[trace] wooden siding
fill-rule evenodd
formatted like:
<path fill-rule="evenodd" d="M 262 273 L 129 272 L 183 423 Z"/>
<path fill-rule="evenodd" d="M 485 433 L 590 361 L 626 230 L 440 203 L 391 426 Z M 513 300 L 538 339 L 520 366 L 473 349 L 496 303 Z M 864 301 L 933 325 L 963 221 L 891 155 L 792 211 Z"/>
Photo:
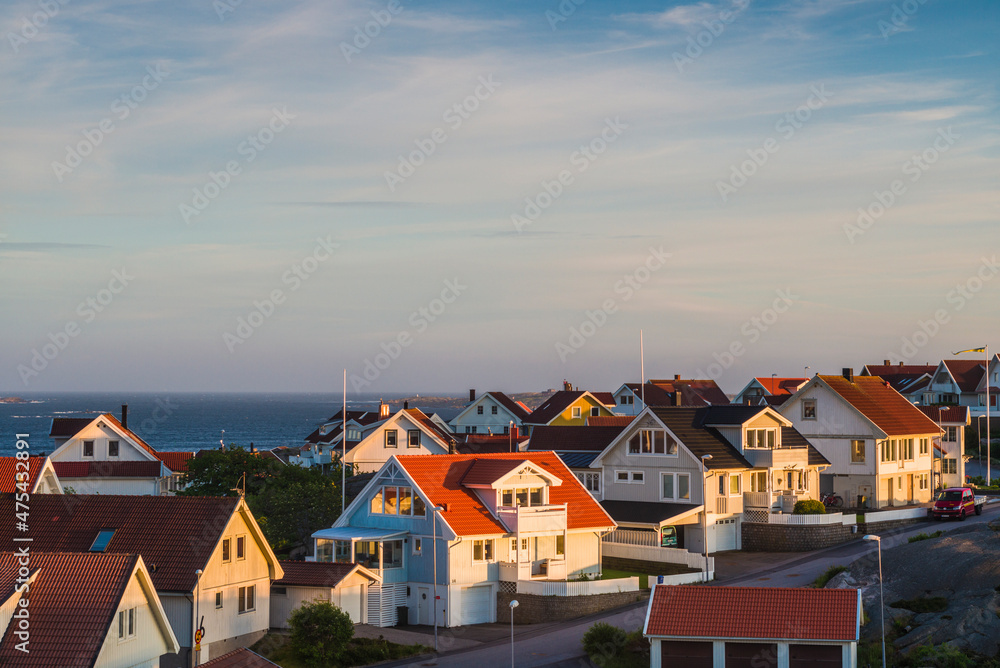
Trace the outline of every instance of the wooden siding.
<path fill-rule="evenodd" d="M 397 415 L 373 431 L 357 446 L 347 454 L 348 462 L 357 464 L 361 473 L 376 472 L 394 455 L 443 454 L 447 454 L 447 446 L 442 447 L 433 440 L 428 433 L 421 431 L 420 447 L 414 448 L 408 447 L 407 431 L 420 428 L 405 413 Z M 395 448 L 385 448 L 385 431 L 393 429 L 397 431 L 397 444 Z"/>
<path fill-rule="evenodd" d="M 138 572 L 132 575 L 119 604 L 118 611 L 136 608 L 136 632 L 134 637 L 119 642 L 118 631 L 118 616 L 116 611 L 94 668 L 128 668 L 145 665 L 152 660 L 158 663 L 159 657 L 172 649 L 168 644 L 168 637 L 154 616 L 150 601 L 139 580 Z M 151 592 L 154 597 L 156 592 Z"/>

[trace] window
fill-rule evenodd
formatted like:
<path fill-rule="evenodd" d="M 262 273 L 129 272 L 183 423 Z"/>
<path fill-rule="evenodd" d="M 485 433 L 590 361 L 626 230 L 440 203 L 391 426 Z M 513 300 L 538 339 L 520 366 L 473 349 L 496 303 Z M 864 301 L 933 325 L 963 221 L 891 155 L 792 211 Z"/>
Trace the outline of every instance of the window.
<path fill-rule="evenodd" d="M 408 448 L 416 448 L 420 447 L 421 443 L 421 433 L 419 429 L 415 429 L 411 430 L 408 430 Z"/>
<path fill-rule="evenodd" d="M 601 474 L 598 472 L 586 472 L 584 473 L 577 473 L 576 475 L 579 480 L 587 490 L 593 493 L 600 493 L 600 478 Z"/>
<path fill-rule="evenodd" d="M 216 592 L 215 597 L 215 609 L 223 609 L 223 594 L 220 590 L 220 592 Z"/>
<path fill-rule="evenodd" d="M 529 543 L 529 539 L 527 538 L 522 538 L 521 541 L 521 550 L 523 551 L 527 551 L 528 549 Z"/>
<path fill-rule="evenodd" d="M 958 440 L 957 433 L 957 426 L 949 426 L 944 428 L 944 436 L 943 440 L 950 442 L 955 442 Z M 924 454 L 923 449 L 921 454 Z"/>
<path fill-rule="evenodd" d="M 816 420 L 816 399 L 803 399 L 802 404 L 802 419 L 807 420 Z"/>
<path fill-rule="evenodd" d="M 644 483 L 644 473 L 641 471 L 616 471 L 615 474 L 616 478 L 616 482 L 629 483 L 637 483 L 641 484 Z"/>
<path fill-rule="evenodd" d="M 597 407 L 591 407 L 590 414 L 593 417 L 598 417 L 600 413 L 600 409 Z"/>
<path fill-rule="evenodd" d="M 572 417 L 575 418 L 580 418 L 582 414 L 582 410 L 581 407 L 573 407 L 572 410 Z"/>
<path fill-rule="evenodd" d="M 562 534 L 556 534 L 556 545 L 555 552 L 557 556 L 565 556 L 565 536 Z"/>
<path fill-rule="evenodd" d="M 330 539 L 316 539 L 315 548 L 316 553 L 315 556 L 317 562 L 328 562 L 332 561 L 332 551 L 333 541 Z"/>
<path fill-rule="evenodd" d="M 287 587 L 278 587 L 272 586 L 270 590 L 272 596 L 276 596 L 283 597 L 287 596 Z"/>
<path fill-rule="evenodd" d="M 897 445 L 897 440 L 887 440 L 882 442 L 881 462 L 891 462 L 896 461 Z"/>
<path fill-rule="evenodd" d="M 246 553 L 245 549 L 246 543 L 246 536 L 238 536 L 236 540 L 236 556 L 237 560 L 242 560 L 246 559 Z"/>
<path fill-rule="evenodd" d="M 674 498 L 675 483 L 675 476 L 671 473 L 661 473 L 661 479 L 662 483 L 661 498 L 665 500 Z"/>
<path fill-rule="evenodd" d="M 119 611 L 118 616 L 118 637 L 119 641 L 124 641 L 135 637 L 136 633 L 136 609 L 135 607 Z"/>
<path fill-rule="evenodd" d="M 505 507 L 509 507 L 513 506 L 513 489 L 503 489 L 501 492 L 501 506 Z"/>
<path fill-rule="evenodd" d="M 352 562 L 351 551 L 351 540 L 336 540 L 334 543 L 334 560 L 338 563 L 348 563 Z"/>
<path fill-rule="evenodd" d="M 119 457 L 119 440 L 109 440 L 108 445 L 108 457 Z"/>
<path fill-rule="evenodd" d="M 375 514 L 379 514 L 383 513 L 383 509 L 382 490 L 378 489 L 373 496 L 371 500 L 370 507 L 370 513 Z"/>
<path fill-rule="evenodd" d="M 677 474 L 677 479 L 678 499 L 689 500 L 690 498 L 690 478 L 689 474 Z"/>
<path fill-rule="evenodd" d="M 774 449 L 776 446 L 776 429 L 747 429 L 746 448 L 769 449 Z"/>
<path fill-rule="evenodd" d="M 662 430 L 640 430 L 633 435 L 628 441 L 628 450 L 629 454 L 665 454 L 673 456 L 677 454 L 677 443 Z"/>
<path fill-rule="evenodd" d="M 485 540 L 477 540 L 473 541 L 473 560 L 477 562 L 490 562 L 494 560 L 494 540 L 490 539 Z"/>
<path fill-rule="evenodd" d="M 354 544 L 354 561 L 363 566 L 370 569 L 379 569 L 379 546 L 378 542 L 372 541 L 356 541 Z"/>
<path fill-rule="evenodd" d="M 422 555 L 422 538 L 418 537 L 413 537 L 412 550 L 413 555 L 418 556 Z"/>
<path fill-rule="evenodd" d="M 397 448 L 397 429 L 385 430 L 385 448 Z"/>
<path fill-rule="evenodd" d="M 229 563 L 231 560 L 231 538 L 225 538 L 222 542 L 222 563 Z"/>
<path fill-rule="evenodd" d="M 250 585 L 252 586 L 240 587 L 238 591 L 239 595 L 238 613 L 241 614 L 248 612 L 253 612 L 255 609 L 255 585 Z"/>
<path fill-rule="evenodd" d="M 471 433 L 476 435 L 478 427 L 476 426 L 472 426 L 471 429 Z"/>
<path fill-rule="evenodd" d="M 412 491 L 410 487 L 398 487 L 398 514 L 408 516 L 412 515 Z"/>
<path fill-rule="evenodd" d="M 739 474 L 729 475 L 730 486 L 729 484 L 729 492 L 731 496 L 739 495 L 741 492 L 741 478 Z"/>
<path fill-rule="evenodd" d="M 929 489 L 929 478 L 928 474 L 922 474 L 918 476 L 919 484 L 919 490 Z"/>
<path fill-rule="evenodd" d="M 393 515 L 398 514 L 397 496 L 398 488 L 394 486 L 383 487 L 383 513 L 386 514 Z"/>
<path fill-rule="evenodd" d="M 942 473 L 947 474 L 957 474 L 957 459 L 953 458 L 946 458 L 942 460 Z"/>
<path fill-rule="evenodd" d="M 751 472 L 750 476 L 751 492 L 767 492 L 767 471 L 759 471 L 757 472 Z"/>
<path fill-rule="evenodd" d="M 897 488 L 898 490 L 902 490 L 903 486 L 903 480 L 902 476 L 898 476 L 897 479 Z"/>
<path fill-rule="evenodd" d="M 914 439 L 902 439 L 900 442 L 900 459 L 904 461 L 910 461 L 914 460 Z"/>
<path fill-rule="evenodd" d="M 689 474 L 661 472 L 661 500 L 667 501 L 674 500 L 689 500 L 690 496 L 689 489 L 689 484 L 690 478 Z"/>
<path fill-rule="evenodd" d="M 631 472 L 631 481 L 635 483 L 644 483 L 644 473 L 641 471 Z"/>
<path fill-rule="evenodd" d="M 414 494 L 412 488 L 408 486 L 383 486 L 376 491 L 371 500 L 370 514 L 382 514 L 420 517 L 426 515 L 426 505 L 420 497 Z"/>
<path fill-rule="evenodd" d="M 865 463 L 865 440 L 851 440 L 851 463 Z"/>
<path fill-rule="evenodd" d="M 498 413 L 498 407 L 494 405 L 494 406 L 491 407 L 491 414 L 493 415 L 497 415 Z"/>
<path fill-rule="evenodd" d="M 83 441 L 83 457 L 94 457 L 94 441 L 90 440 L 88 441 Z"/>
<path fill-rule="evenodd" d="M 481 405 L 477 407 L 477 415 L 483 415 L 484 413 L 484 407 Z"/>
<path fill-rule="evenodd" d="M 617 399 L 620 405 L 633 405 L 634 396 L 630 395 L 623 395 Z"/>
<path fill-rule="evenodd" d="M 928 454 L 929 450 L 929 439 L 924 438 L 920 440 L 920 448 L 919 452 L 922 456 Z"/>
<path fill-rule="evenodd" d="M 403 544 L 402 540 L 396 540 L 394 541 L 386 541 L 382 543 L 383 561 L 383 569 L 403 568 Z"/>
<path fill-rule="evenodd" d="M 113 529 L 101 529 L 91 546 L 89 552 L 104 552 L 106 549 L 114 534 L 115 530 Z"/>
<path fill-rule="evenodd" d="M 537 506 L 544 505 L 544 497 L 542 487 L 525 488 L 508 489 L 504 489 L 501 494 L 502 500 L 502 505 L 512 505 L 508 502 L 512 500 L 514 506 Z"/>

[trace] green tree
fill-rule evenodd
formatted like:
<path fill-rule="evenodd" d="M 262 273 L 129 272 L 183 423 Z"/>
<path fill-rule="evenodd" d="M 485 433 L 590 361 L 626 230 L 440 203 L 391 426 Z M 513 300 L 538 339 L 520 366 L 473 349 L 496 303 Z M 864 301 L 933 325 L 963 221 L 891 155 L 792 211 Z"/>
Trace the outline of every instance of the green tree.
<path fill-rule="evenodd" d="M 354 626 L 349 615 L 327 601 L 314 601 L 305 603 L 293 611 L 288 621 L 291 632 L 291 644 L 309 666 L 323 667 L 333 665 L 346 648 L 353 636 Z"/>
<path fill-rule="evenodd" d="M 246 473 L 246 495 L 250 496 L 258 492 L 268 477 L 283 464 L 269 455 L 265 457 L 257 453 L 252 453 L 242 447 L 230 446 L 224 451 L 219 450 L 205 451 L 199 456 L 189 460 L 187 473 L 185 479 L 187 486 L 179 494 L 190 496 L 235 496 L 239 493 L 235 489 L 240 483 L 242 476 Z"/>
<path fill-rule="evenodd" d="M 253 496 L 248 495 L 247 502 L 273 549 L 280 553 L 285 553 L 295 548 L 307 546 L 313 533 L 319 529 L 330 527 L 341 513 L 341 496 L 339 482 L 339 467 L 336 468 L 337 478 L 322 474 L 318 469 L 289 465 L 280 467 L 264 480 Z"/>

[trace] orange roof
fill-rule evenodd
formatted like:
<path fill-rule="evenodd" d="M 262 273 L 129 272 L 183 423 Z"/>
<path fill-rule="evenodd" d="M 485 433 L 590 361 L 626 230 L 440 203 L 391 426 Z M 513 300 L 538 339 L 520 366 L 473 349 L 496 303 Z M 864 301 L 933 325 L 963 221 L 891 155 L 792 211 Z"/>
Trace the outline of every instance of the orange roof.
<path fill-rule="evenodd" d="M 809 378 L 788 378 L 766 377 L 758 377 L 754 379 L 766 390 L 773 395 L 792 395 L 803 384 L 808 382 Z"/>
<path fill-rule="evenodd" d="M 253 652 L 247 648 L 241 648 L 218 657 L 200 665 L 205 668 L 280 668 L 278 665 Z"/>
<path fill-rule="evenodd" d="M 156 455 L 166 466 L 170 470 L 175 473 L 188 472 L 188 461 L 195 456 L 195 452 L 157 452 Z"/>
<path fill-rule="evenodd" d="M 16 482 L 16 476 L 18 472 L 17 463 L 19 460 L 13 456 L 0 457 L 0 493 L 12 493 L 17 491 Z M 38 477 L 45 463 L 46 457 L 30 457 L 27 459 L 28 465 L 28 470 L 27 491 L 31 492 L 37 483 Z M 22 465 L 21 472 L 24 470 Z"/>
<path fill-rule="evenodd" d="M 431 418 L 418 408 L 410 408 L 403 411 L 413 420 L 431 432 L 434 436 L 438 438 L 446 444 L 454 437 L 441 429 L 439 425 L 434 422 Z"/>
<path fill-rule="evenodd" d="M 902 436 L 918 434 L 937 434 L 939 430 L 936 424 L 879 376 L 855 376 L 852 382 L 842 376 L 832 375 L 818 375 L 821 379 L 850 404 L 889 436 Z"/>
<path fill-rule="evenodd" d="M 858 589 L 766 588 L 752 587 L 655 586 L 644 631 L 646 636 L 696 638 L 785 639 L 839 641 L 857 641 L 860 613 Z"/>
<path fill-rule="evenodd" d="M 458 536 L 468 536 L 507 533 L 507 529 L 502 524 L 479 499 L 474 491 L 462 485 L 466 474 L 477 462 L 495 460 L 520 462 L 527 461 L 561 479 L 562 485 L 549 487 L 549 504 L 568 504 L 567 529 L 597 529 L 615 527 L 615 522 L 593 498 L 559 458 L 552 452 L 519 452 L 470 455 L 402 455 L 395 458 L 432 504 L 447 506 L 441 516 Z"/>

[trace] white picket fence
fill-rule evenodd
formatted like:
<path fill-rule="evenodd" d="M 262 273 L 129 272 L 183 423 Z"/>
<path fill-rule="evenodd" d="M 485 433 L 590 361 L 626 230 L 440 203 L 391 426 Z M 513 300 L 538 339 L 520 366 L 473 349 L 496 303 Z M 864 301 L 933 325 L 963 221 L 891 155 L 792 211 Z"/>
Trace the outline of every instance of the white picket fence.
<path fill-rule="evenodd" d="M 659 547 L 658 534 L 654 531 L 648 531 L 618 528 L 603 537 L 603 541 L 607 543 Z"/>
<path fill-rule="evenodd" d="M 852 525 L 856 523 L 856 516 L 854 513 L 845 515 L 839 512 L 834 513 L 806 515 L 786 514 L 769 513 L 767 516 L 767 523 L 781 525 L 813 526 L 818 525 Z"/>
<path fill-rule="evenodd" d="M 602 580 L 573 582 L 561 581 L 535 581 L 517 580 L 517 594 L 531 594 L 545 596 L 575 596 L 639 591 L 639 577 L 633 577 Z"/>

